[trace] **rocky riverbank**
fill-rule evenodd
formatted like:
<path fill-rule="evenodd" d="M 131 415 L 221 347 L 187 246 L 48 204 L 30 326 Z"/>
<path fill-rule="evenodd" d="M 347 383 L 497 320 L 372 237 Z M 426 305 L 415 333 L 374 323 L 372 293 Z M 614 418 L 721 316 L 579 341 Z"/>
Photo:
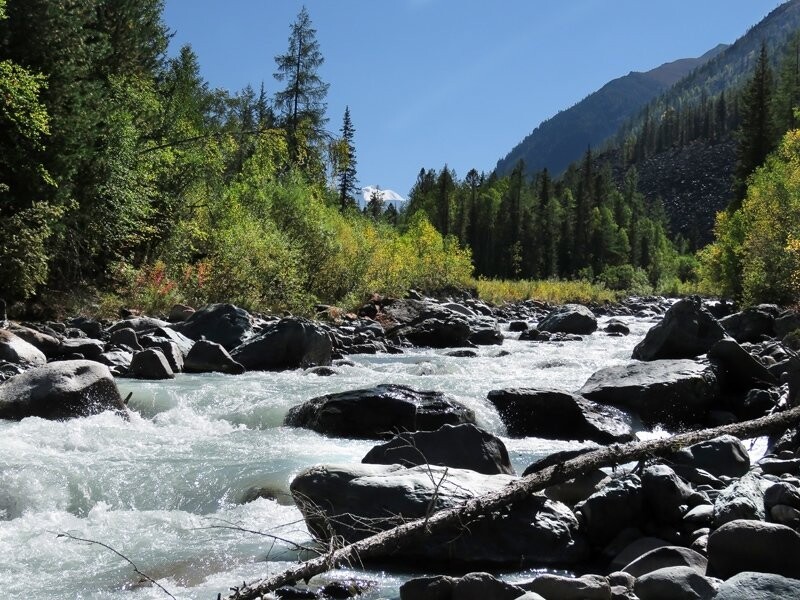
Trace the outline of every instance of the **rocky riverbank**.
<path fill-rule="evenodd" d="M 487 397 L 504 421 L 508 434 L 609 444 L 629 440 L 643 426 L 687 429 L 753 418 L 790 404 L 796 400 L 798 368 L 790 334 L 800 322 L 797 315 L 767 305 L 718 319 L 695 298 L 673 304 L 656 299 L 603 307 L 551 307 L 532 302 L 496 308 L 471 299 L 448 303 L 419 297 L 400 300 L 375 299 L 353 315 L 338 315 L 323 306 L 325 320 L 253 315 L 231 305 L 214 305 L 197 311 L 175 310 L 170 321 L 134 316 L 111 323 L 78 318 L 62 323 L 9 323 L 0 332 L 0 369 L 9 377 L 0 387 L 0 415 L 11 420 L 32 416 L 60 419 L 107 410 L 126 411 L 112 376 L 164 379 L 182 371 L 236 373 L 255 370 L 304 369 L 311 375 L 333 374 L 349 353 L 400 352 L 416 344 L 451 349 L 464 355 L 477 345 L 501 345 L 505 336 L 521 336 L 533 344 L 574 344 L 576 354 L 585 335 L 624 336 L 624 323 L 609 322 L 598 331 L 596 315 L 633 315 L 654 320 L 654 326 L 636 350 L 631 364 L 598 371 L 574 392 L 521 388 L 493 390 Z M 578 578 L 547 577 L 511 585 L 484 574 L 411 581 L 400 591 L 403 598 L 529 597 L 560 598 L 732 598 L 729 589 L 797 590 L 796 551 L 800 518 L 798 434 L 790 431 L 753 465 L 740 439 L 718 439 L 668 458 L 610 472 L 598 471 L 557 486 L 453 534 L 425 540 L 387 555 L 386 560 L 494 571 L 510 567 L 552 565 L 594 574 Z M 313 466 L 297 476 L 290 487 L 312 533 L 322 541 L 356 539 L 504 486 L 515 477 L 502 441 L 475 426 L 475 415 L 443 390 L 429 391 L 384 385 L 315 398 L 290 410 L 286 425 L 310 428 L 330 436 L 386 440 L 366 455 L 362 464 Z"/>

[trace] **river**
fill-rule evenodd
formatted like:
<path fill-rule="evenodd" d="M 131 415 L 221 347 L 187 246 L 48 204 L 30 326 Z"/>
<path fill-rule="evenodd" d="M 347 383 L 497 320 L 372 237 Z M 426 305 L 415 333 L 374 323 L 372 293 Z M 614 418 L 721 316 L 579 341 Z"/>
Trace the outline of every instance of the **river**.
<path fill-rule="evenodd" d="M 280 571 L 299 557 L 290 545 L 245 530 L 269 532 L 291 542 L 308 543 L 311 539 L 287 493 L 289 483 L 298 471 L 315 463 L 359 462 L 374 442 L 327 438 L 306 430 L 282 427 L 282 419 L 291 406 L 318 395 L 391 382 L 447 392 L 474 410 L 480 426 L 504 438 L 517 473 L 538 457 L 576 444 L 531 438 L 508 439 L 498 415 L 485 398 L 489 390 L 514 387 L 578 389 L 596 369 L 628 362 L 632 349 L 653 323 L 623 317 L 632 329 L 628 337 L 611 337 L 599 332 L 579 342 L 555 343 L 520 342 L 510 333 L 503 346 L 480 347 L 478 358 L 452 358 L 440 350 L 417 350 L 401 355 L 349 356 L 354 365 L 336 367 L 337 374 L 327 378 L 296 371 L 240 375 L 180 375 L 168 382 L 117 380 L 123 396 L 132 393 L 130 420 L 108 413 L 58 423 L 30 417 L 20 422 L 0 422 L 0 588 L 5 598 L 142 600 L 168 597 L 159 588 L 143 582 L 131 564 L 108 548 L 59 534 L 100 542 L 121 553 L 177 598 L 212 600 L 233 585 Z M 397 588 L 409 574 L 368 571 L 356 573 L 380 584 L 366 599 L 397 597 Z M 243 503 L 254 488 L 271 490 L 274 499 L 261 498 Z M 354 576 L 354 571 L 340 570 L 327 575 L 327 580 Z"/>

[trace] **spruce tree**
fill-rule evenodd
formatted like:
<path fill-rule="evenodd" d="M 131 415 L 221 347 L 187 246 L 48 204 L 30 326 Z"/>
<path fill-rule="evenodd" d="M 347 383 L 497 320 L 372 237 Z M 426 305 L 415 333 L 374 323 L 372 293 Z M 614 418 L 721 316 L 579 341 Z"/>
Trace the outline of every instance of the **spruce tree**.
<path fill-rule="evenodd" d="M 765 43 L 762 43 L 757 63 L 752 77 L 747 84 L 742 96 L 741 125 L 737 133 L 738 142 L 734 186 L 734 197 L 729 209 L 734 210 L 739 207 L 746 193 L 747 178 L 765 159 L 774 147 L 774 139 L 771 116 L 771 103 L 773 79 Z"/>
<path fill-rule="evenodd" d="M 318 70 L 324 61 L 308 11 L 303 7 L 291 27 L 289 39 L 289 46 L 286 52 L 275 57 L 277 69 L 274 75 L 275 79 L 286 84 L 285 88 L 275 93 L 274 104 L 280 115 L 279 123 L 286 129 L 291 158 L 296 161 L 301 153 L 301 147 L 320 140 L 324 135 L 326 97 L 329 85 L 320 78 Z"/>
<path fill-rule="evenodd" d="M 343 213 L 350 207 L 354 206 L 356 202 L 355 198 L 357 191 L 356 151 L 353 141 L 355 130 L 352 123 L 350 115 L 349 106 L 346 106 L 341 129 L 341 140 L 342 156 L 339 157 L 340 162 L 338 178 L 338 190 L 340 209 Z"/>

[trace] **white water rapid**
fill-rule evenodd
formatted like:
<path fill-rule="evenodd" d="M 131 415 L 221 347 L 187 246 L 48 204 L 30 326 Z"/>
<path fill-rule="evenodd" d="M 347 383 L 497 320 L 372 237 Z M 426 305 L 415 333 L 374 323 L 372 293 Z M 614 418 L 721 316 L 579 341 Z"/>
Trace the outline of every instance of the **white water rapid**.
<path fill-rule="evenodd" d="M 212 600 L 236 584 L 280 571 L 299 557 L 291 545 L 235 528 L 273 533 L 291 542 L 306 543 L 311 539 L 287 493 L 289 483 L 299 470 L 319 462 L 359 462 L 374 442 L 327 438 L 307 430 L 282 427 L 282 419 L 291 406 L 322 394 L 392 382 L 447 392 L 476 411 L 479 425 L 503 438 L 518 473 L 536 458 L 575 444 L 537 439 L 508 439 L 498 415 L 485 397 L 490 390 L 517 386 L 577 390 L 596 369 L 627 362 L 634 346 L 653 323 L 624 318 L 633 331 L 626 337 L 610 337 L 600 331 L 580 342 L 556 343 L 520 342 L 509 337 L 501 347 L 480 347 L 478 358 L 453 358 L 433 350 L 416 350 L 403 355 L 351 356 L 356 366 L 338 366 L 333 377 L 320 377 L 297 371 L 240 375 L 180 375 L 168 382 L 117 381 L 124 396 L 132 392 L 130 407 L 135 411 L 129 421 L 108 413 L 58 423 L 30 417 L 20 422 L 0 421 L 0 589 L 4 598 L 136 600 L 167 598 L 163 591 L 143 580 L 129 563 L 107 548 L 58 535 L 64 534 L 104 543 L 123 554 L 177 598 Z M 324 576 L 329 580 L 357 575 L 380 582 L 378 588 L 363 598 L 397 598 L 397 586 L 410 575 L 339 570 Z M 274 499 L 260 498 L 246 502 L 254 489 L 268 490 Z M 498 358 L 500 349 L 511 353 Z"/>

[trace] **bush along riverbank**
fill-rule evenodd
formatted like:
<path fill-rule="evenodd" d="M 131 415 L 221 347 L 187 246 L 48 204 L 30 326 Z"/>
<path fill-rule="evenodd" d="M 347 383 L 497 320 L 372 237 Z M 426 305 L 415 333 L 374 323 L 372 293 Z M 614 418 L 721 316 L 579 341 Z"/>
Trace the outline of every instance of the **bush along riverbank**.
<path fill-rule="evenodd" d="M 592 442 L 600 447 L 635 441 L 637 429 L 661 427 L 673 432 L 741 422 L 789 409 L 800 401 L 800 359 L 793 353 L 800 314 L 765 304 L 735 313 L 726 305 L 705 305 L 696 296 L 673 302 L 658 298 L 631 299 L 615 304 L 555 306 L 533 301 L 496 306 L 468 297 L 434 300 L 414 293 L 404 299 L 375 297 L 351 315 L 320 305 L 317 319 L 253 314 L 228 303 L 195 309 L 176 305 L 165 320 L 135 314 L 114 322 L 78 317 L 62 322 L 22 323 L 5 320 L 0 331 L 0 419 L 66 419 L 108 410 L 124 413 L 128 410 L 113 378 L 172 379 L 176 373 L 219 372 L 235 375 L 254 370 L 306 369 L 311 375 L 332 375 L 349 354 L 396 353 L 418 346 L 448 349 L 466 358 L 479 345 L 501 346 L 510 335 L 530 344 L 573 344 L 577 356 L 585 336 L 625 336 L 625 321 L 599 317 L 637 317 L 654 323 L 627 363 L 597 371 L 576 391 L 518 388 L 492 390 L 487 398 L 504 423 L 509 436 Z M 740 598 L 743 589 L 752 597 L 795 597 L 800 591 L 800 433 L 793 427 L 771 438 L 765 455 L 752 462 L 743 440 L 725 435 L 612 470 L 593 468 L 450 529 L 385 548 L 373 560 L 460 570 L 466 575 L 413 579 L 401 587 L 400 598 Z M 331 437 L 375 439 L 376 445 L 358 465 L 310 465 L 293 479 L 290 490 L 323 554 L 333 540 L 347 544 L 497 492 L 542 469 L 574 459 L 575 453 L 554 455 L 516 475 L 501 439 L 478 428 L 475 413 L 442 390 L 429 392 L 387 383 L 323 396 L 298 404 L 285 415 L 286 426 L 309 428 Z M 486 573 L 521 567 L 555 566 L 586 574 L 580 577 L 545 575 L 511 584 Z M 244 585 L 231 597 L 250 597 Z M 301 593 L 323 594 L 312 584 Z"/>

